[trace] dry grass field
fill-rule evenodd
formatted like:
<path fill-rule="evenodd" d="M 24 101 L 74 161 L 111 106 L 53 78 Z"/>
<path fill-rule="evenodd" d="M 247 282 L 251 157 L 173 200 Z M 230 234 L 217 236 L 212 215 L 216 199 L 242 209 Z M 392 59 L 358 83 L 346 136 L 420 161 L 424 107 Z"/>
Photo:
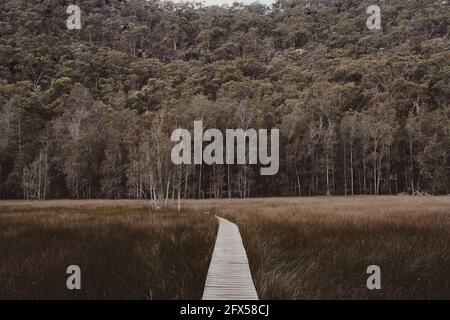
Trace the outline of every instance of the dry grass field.
<path fill-rule="evenodd" d="M 142 202 L 114 201 L 57 201 L 53 202 L 0 202 L 0 299 L 200 299 L 203 292 L 203 286 L 209 264 L 217 227 L 215 219 L 202 213 L 188 212 L 179 213 L 171 212 L 157 213 L 147 210 L 148 205 Z M 82 290 L 69 291 L 66 287 L 66 267 L 73 264 L 80 265 Z"/>
<path fill-rule="evenodd" d="M 190 202 L 189 207 L 199 209 L 206 207 L 217 208 L 216 212 L 235 223 L 240 227 L 255 282 L 260 298 L 269 299 L 450 299 L 450 197 L 377 197 L 325 198 L 231 200 L 226 201 Z M 381 266 L 382 290 L 369 291 L 366 287 L 366 268 L 372 264 Z"/>
<path fill-rule="evenodd" d="M 197 299 L 201 296 L 217 228 L 213 215 L 205 215 L 206 210 L 239 224 L 258 293 L 261 299 L 450 299 L 450 197 L 324 197 L 320 198 L 286 198 L 183 201 L 183 213 L 148 211 L 146 203 L 133 201 L 108 201 L 0 202 L 0 298 L 52 298 L 75 299 L 82 298 Z M 69 291 L 65 287 L 67 264 L 79 264 L 82 269 L 82 291 Z M 381 266 L 382 290 L 369 291 L 366 287 L 366 268 L 373 264 Z"/>

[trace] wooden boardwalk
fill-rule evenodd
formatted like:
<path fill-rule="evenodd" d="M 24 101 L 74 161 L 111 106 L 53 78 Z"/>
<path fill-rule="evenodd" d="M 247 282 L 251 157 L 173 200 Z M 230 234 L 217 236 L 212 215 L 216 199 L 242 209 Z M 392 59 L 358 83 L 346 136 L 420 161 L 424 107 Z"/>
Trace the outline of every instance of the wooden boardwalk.
<path fill-rule="evenodd" d="M 253 281 L 250 270 L 246 253 L 243 245 L 241 236 L 237 226 L 229 221 L 218 217 L 219 221 L 219 229 L 205 285 L 203 296 L 203 300 L 258 300 L 258 296 Z"/>

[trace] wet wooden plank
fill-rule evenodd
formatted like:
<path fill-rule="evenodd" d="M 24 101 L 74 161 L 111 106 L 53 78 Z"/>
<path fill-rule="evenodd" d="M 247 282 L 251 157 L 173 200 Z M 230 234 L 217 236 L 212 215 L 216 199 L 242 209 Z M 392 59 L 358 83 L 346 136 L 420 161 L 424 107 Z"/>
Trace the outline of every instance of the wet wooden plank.
<path fill-rule="evenodd" d="M 203 300 L 258 300 L 258 296 L 254 284 L 249 267 L 248 260 L 239 230 L 237 226 L 229 221 L 218 217 L 219 223 L 219 228 L 211 262 L 209 268 L 203 295 Z"/>

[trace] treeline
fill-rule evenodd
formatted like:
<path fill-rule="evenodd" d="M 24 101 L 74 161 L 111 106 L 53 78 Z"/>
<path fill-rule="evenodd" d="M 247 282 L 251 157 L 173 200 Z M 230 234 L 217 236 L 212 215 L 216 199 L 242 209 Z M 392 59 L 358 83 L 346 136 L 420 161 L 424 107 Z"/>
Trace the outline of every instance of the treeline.
<path fill-rule="evenodd" d="M 77 2 L 82 11 L 82 31 L 70 31 L 65 28 L 67 2 L 60 0 L 25 1 L 3 0 L 0 6 L 0 198 L 48 199 L 53 198 L 127 198 L 150 199 L 159 207 L 170 198 L 285 196 L 421 193 L 446 194 L 450 193 L 450 43 L 449 38 L 450 8 L 440 1 L 400 0 L 396 1 L 316 0 L 307 8 L 304 1 L 278 1 L 272 9 L 258 4 L 216 7 L 155 1 L 86 0 Z M 206 165 L 174 166 L 170 160 L 170 133 L 177 128 L 192 128 L 194 120 L 203 120 L 205 128 L 280 128 L 280 172 L 274 177 L 259 176 L 259 167 L 247 165 Z M 377 3 L 382 9 L 382 30 L 367 30 L 365 8 Z"/>

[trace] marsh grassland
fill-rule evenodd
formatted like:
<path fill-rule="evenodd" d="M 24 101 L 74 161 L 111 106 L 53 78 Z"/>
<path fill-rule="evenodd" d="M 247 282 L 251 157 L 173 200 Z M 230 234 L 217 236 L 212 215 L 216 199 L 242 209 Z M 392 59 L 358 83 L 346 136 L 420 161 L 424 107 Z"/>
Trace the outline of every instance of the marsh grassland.
<path fill-rule="evenodd" d="M 90 201 L 0 202 L 0 298 L 123 299 L 197 299 L 201 297 L 218 225 L 213 215 L 219 215 L 236 223 L 240 228 L 258 294 L 263 299 L 450 299 L 450 197 L 324 197 L 320 198 L 284 198 L 184 201 L 181 214 L 174 211 L 161 212 L 149 211 L 148 203 L 133 201 Z M 70 291 L 66 289 L 66 267 L 71 264 L 79 264 L 82 270 L 82 291 Z M 366 288 L 366 270 L 369 265 L 380 265 L 382 289 L 371 291 Z"/>
<path fill-rule="evenodd" d="M 172 212 L 157 213 L 148 210 L 148 204 L 143 202 L 113 201 L 56 201 L 39 203 L 22 202 L 18 203 L 6 202 L 0 204 L 0 299 L 189 299 L 200 299 L 212 251 L 217 225 L 214 217 L 188 211 L 180 213 Z M 82 290 L 69 291 L 66 286 L 66 268 L 71 264 L 80 265 Z"/>
<path fill-rule="evenodd" d="M 189 204 L 194 208 L 203 206 L 216 207 L 218 213 L 239 226 L 247 252 L 254 280 L 260 298 L 267 299 L 450 299 L 450 197 L 375 197 L 325 198 L 301 198 L 235 200 Z M 377 265 L 381 267 L 382 290 L 369 291 L 366 287 L 368 265 Z"/>

